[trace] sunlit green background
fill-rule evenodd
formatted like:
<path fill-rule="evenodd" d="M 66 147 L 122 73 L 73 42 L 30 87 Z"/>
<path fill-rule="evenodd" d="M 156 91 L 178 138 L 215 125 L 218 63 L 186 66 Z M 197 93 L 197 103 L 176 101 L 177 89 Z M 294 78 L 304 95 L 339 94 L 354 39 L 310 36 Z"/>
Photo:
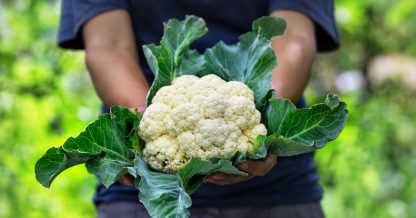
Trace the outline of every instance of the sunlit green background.
<path fill-rule="evenodd" d="M 321 176 L 321 183 L 325 189 L 324 210 L 328 217 L 342 218 L 371 217 L 383 218 L 398 217 L 416 217 L 416 28 L 416 0 L 367 0 L 359 1 L 337 0 L 336 14 L 342 38 L 342 48 L 335 53 L 318 56 L 306 95 L 311 103 L 320 102 L 327 92 L 337 93 L 349 104 L 350 115 L 346 128 L 337 140 L 318 152 L 316 158 Z M 0 218 L 40 217 L 44 218 L 53 217 L 71 218 L 95 216 L 95 210 L 91 202 L 96 182 L 94 176 L 88 174 L 83 166 L 74 167 L 57 178 L 51 189 L 45 189 L 36 182 L 33 169 L 35 162 L 48 147 L 61 145 L 67 137 L 75 135 L 99 113 L 99 101 L 94 92 L 83 62 L 83 54 L 79 52 L 70 52 L 57 49 L 55 43 L 59 14 L 59 2 L 52 0 L 0 0 Z"/>

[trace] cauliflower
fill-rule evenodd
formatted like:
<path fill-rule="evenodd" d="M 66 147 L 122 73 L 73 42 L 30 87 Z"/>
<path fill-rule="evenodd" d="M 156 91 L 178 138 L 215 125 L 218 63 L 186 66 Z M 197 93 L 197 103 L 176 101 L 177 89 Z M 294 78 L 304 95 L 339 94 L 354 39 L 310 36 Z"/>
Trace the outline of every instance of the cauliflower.
<path fill-rule="evenodd" d="M 193 157 L 197 157 L 203 160 L 208 160 L 215 157 L 225 158 L 233 155 L 238 151 L 242 152 L 253 151 L 253 146 L 250 139 L 261 134 L 266 136 L 267 130 L 264 124 L 260 123 L 261 115 L 255 108 L 253 91 L 243 83 L 235 81 L 226 82 L 215 75 L 209 75 L 199 78 L 195 76 L 185 75 L 173 80 L 171 86 L 162 87 L 155 95 L 150 106 L 145 111 L 139 126 L 138 134 L 146 143 L 143 153 L 143 159 L 154 169 L 165 172 L 171 173 L 175 172 L 185 165 Z"/>

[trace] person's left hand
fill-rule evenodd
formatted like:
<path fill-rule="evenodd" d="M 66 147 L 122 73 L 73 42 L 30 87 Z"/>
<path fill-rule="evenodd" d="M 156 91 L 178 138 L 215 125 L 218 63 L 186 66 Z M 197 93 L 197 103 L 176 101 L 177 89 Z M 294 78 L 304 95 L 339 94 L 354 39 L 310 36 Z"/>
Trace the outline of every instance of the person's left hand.
<path fill-rule="evenodd" d="M 248 180 L 253 178 L 257 176 L 263 176 L 267 174 L 275 165 L 277 161 L 277 156 L 273 154 L 268 154 L 264 159 L 258 160 L 248 160 L 244 162 L 237 166 L 240 170 L 250 174 L 246 177 L 242 176 L 238 176 L 219 172 L 211 174 L 205 177 L 205 181 L 208 182 L 220 185 L 224 185 L 233 184 Z"/>

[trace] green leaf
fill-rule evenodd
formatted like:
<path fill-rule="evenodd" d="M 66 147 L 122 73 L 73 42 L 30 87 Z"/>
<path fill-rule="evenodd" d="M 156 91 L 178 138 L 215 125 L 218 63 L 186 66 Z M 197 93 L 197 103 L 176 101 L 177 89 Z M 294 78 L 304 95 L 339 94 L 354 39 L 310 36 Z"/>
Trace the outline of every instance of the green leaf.
<path fill-rule="evenodd" d="M 131 130 L 140 119 L 127 108 L 116 106 L 111 108 L 111 114 L 104 114 L 99 116 L 97 120 L 89 124 L 83 132 L 76 137 L 69 138 L 61 147 L 49 149 L 38 161 L 35 166 L 36 179 L 44 186 L 48 188 L 56 176 L 63 171 L 68 168 L 78 164 L 86 163 L 87 171 L 98 176 L 104 185 L 108 186 L 115 182 L 120 174 L 127 172 L 127 167 L 133 165 L 134 154 L 130 146 L 129 137 Z"/>
<path fill-rule="evenodd" d="M 336 108 L 339 104 L 339 96 L 335 95 L 328 95 L 325 101 L 325 104 L 331 108 L 332 109 Z"/>
<path fill-rule="evenodd" d="M 286 28 L 286 22 L 284 19 L 276 17 L 269 16 L 265 16 L 258 19 L 253 22 L 252 26 L 253 32 L 257 32 L 259 36 L 266 38 L 270 40 L 271 38 L 275 36 L 282 35 L 284 32 Z"/>
<path fill-rule="evenodd" d="M 35 172 L 37 181 L 43 185 L 43 186 L 48 188 L 57 175 L 58 175 L 63 171 L 68 168 L 74 166 L 78 164 L 85 163 L 88 159 L 93 158 L 98 158 L 103 155 L 99 153 L 81 154 L 83 153 L 77 154 L 67 153 L 63 151 L 62 147 L 57 148 L 51 147 L 53 148 L 48 149 L 46 153 L 39 159 L 35 166 Z"/>
<path fill-rule="evenodd" d="M 140 190 L 139 198 L 152 218 L 185 218 L 189 216 L 188 208 L 191 206 L 191 199 L 189 195 L 185 190 L 181 177 L 176 174 L 170 174 L 151 171 L 143 160 L 137 155 L 134 163 L 134 167 L 131 167 L 127 170 L 136 177 L 140 177 L 140 180 L 136 179 L 136 187 Z"/>
<path fill-rule="evenodd" d="M 271 151 L 281 156 L 289 156 L 309 152 L 322 147 L 327 143 L 338 137 L 345 125 L 348 114 L 348 111 L 344 102 L 339 102 L 339 97 L 332 95 L 328 95 L 325 104 L 318 104 L 309 108 L 297 109 L 288 99 L 279 99 L 271 98 L 269 106 L 267 110 L 267 127 L 269 134 L 274 134 L 276 139 L 272 140 Z"/>
<path fill-rule="evenodd" d="M 155 75 L 155 79 L 149 92 L 147 98 L 147 105 L 151 104 L 151 101 L 157 91 L 162 87 L 170 84 L 173 79 L 182 75 L 196 75 L 199 71 L 203 70 L 204 61 L 203 56 L 196 51 L 189 48 L 190 44 L 201 37 L 206 34 L 207 30 L 204 20 L 198 17 L 192 16 L 186 16 L 185 21 L 179 21 L 175 19 L 170 19 L 164 26 L 164 34 L 161 41 L 161 45 L 156 45 L 152 44 L 143 46 L 145 56 L 151 69 Z"/>
<path fill-rule="evenodd" d="M 221 172 L 236 175 L 247 176 L 247 174 L 238 170 L 232 163 L 230 160 L 216 158 L 209 161 L 204 161 L 198 158 L 191 159 L 184 168 L 180 169 L 177 174 L 170 174 L 152 171 L 140 157 L 136 155 L 134 167 L 128 167 L 128 172 L 136 178 L 136 187 L 140 190 L 139 199 L 144 205 L 151 216 L 152 217 L 188 217 L 189 213 L 188 209 L 191 205 L 191 200 L 189 195 L 202 185 L 204 176 L 216 172 Z"/>
<path fill-rule="evenodd" d="M 260 109 L 264 108 L 266 96 L 271 87 L 271 81 L 272 71 L 277 64 L 277 61 L 273 50 L 271 46 L 271 37 L 283 33 L 285 25 L 283 21 L 274 17 L 264 17 L 255 21 L 253 25 L 253 31 L 245 34 L 239 37 L 239 42 L 234 45 L 230 45 L 220 42 L 211 49 L 207 49 L 205 53 L 206 67 L 204 74 L 215 74 L 227 81 L 239 81 L 244 83 L 254 90 L 256 107 Z"/>
<path fill-rule="evenodd" d="M 203 183 L 203 179 L 206 175 L 211 174 L 215 172 L 221 172 L 234 175 L 246 176 L 249 174 L 239 171 L 234 165 L 233 167 L 233 162 L 229 160 L 216 158 L 209 161 L 205 161 L 198 158 L 192 158 L 187 164 L 184 168 L 180 169 L 178 173 L 182 179 L 187 192 L 190 194 L 194 192 Z"/>
<path fill-rule="evenodd" d="M 308 144 L 300 143 L 293 140 L 278 136 L 273 135 L 274 137 L 273 141 L 273 146 L 270 147 L 270 152 L 276 154 L 280 156 L 290 156 L 311 152 L 315 150 L 319 147 Z"/>
<path fill-rule="evenodd" d="M 257 137 L 252 140 L 252 141 L 254 148 L 254 152 L 247 152 L 243 153 L 239 152 L 232 158 L 234 165 L 237 165 L 249 159 L 253 159 L 256 160 L 260 159 L 265 158 L 271 145 L 274 144 L 277 137 L 276 135 L 266 136 L 262 135 L 258 135 Z"/>

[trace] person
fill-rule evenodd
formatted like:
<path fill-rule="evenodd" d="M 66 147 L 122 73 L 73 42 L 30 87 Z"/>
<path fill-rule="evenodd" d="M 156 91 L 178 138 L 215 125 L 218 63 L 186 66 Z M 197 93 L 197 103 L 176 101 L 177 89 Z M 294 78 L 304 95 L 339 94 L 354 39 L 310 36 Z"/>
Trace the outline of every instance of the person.
<path fill-rule="evenodd" d="M 252 22 L 259 17 L 269 15 L 281 17 L 287 21 L 287 28 L 283 36 L 273 38 L 272 45 L 279 60 L 279 66 L 273 70 L 272 86 L 277 92 L 278 97 L 288 98 L 299 107 L 306 107 L 302 94 L 307 85 L 313 61 L 316 53 L 334 50 L 340 45 L 333 14 L 334 6 L 331 0 L 310 1 L 306 0 L 210 0 L 193 1 L 189 0 L 163 0 L 159 1 L 141 0 L 63 0 L 58 40 L 59 47 L 70 49 L 85 49 L 87 67 L 96 91 L 104 105 L 104 113 L 111 105 L 122 105 L 133 108 L 144 107 L 146 94 L 154 77 L 147 64 L 141 47 L 145 44 L 154 43 L 158 44 L 163 33 L 163 23 L 172 18 L 184 19 L 186 14 L 192 14 L 204 18 L 209 30 L 208 34 L 193 44 L 194 48 L 201 52 L 221 40 L 229 44 L 237 42 L 240 34 L 250 31 Z M 318 177 L 313 159 L 314 153 L 309 153 L 292 157 L 278 157 L 269 154 L 264 160 L 249 161 L 238 167 L 253 176 L 246 178 L 217 173 L 206 177 L 206 183 L 192 195 L 191 217 L 283 217 L 287 218 L 316 217 L 325 217 L 319 203 L 324 193 L 318 183 Z M 134 187 L 117 183 L 108 188 L 99 184 L 94 200 L 99 218 L 125 217 L 149 217 L 144 208 L 138 201 L 138 192 Z M 119 180 L 124 184 L 132 182 L 125 175 Z"/>

